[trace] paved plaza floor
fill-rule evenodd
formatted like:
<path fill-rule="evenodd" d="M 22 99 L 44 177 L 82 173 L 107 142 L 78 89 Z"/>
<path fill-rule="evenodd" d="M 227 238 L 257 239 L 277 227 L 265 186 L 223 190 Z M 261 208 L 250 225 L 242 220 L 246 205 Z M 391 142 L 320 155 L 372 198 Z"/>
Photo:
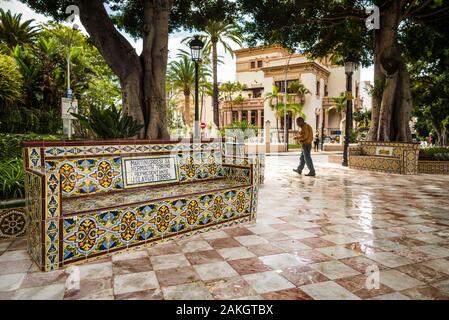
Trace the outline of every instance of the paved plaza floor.
<path fill-rule="evenodd" d="M 94 262 L 79 266 L 80 280 L 79 288 L 71 288 L 66 285 L 70 273 L 64 270 L 45 273 L 37 271 L 26 252 L 26 243 L 24 239 L 0 242 L 0 299 L 290 299 L 449 299 L 449 180 L 447 176 L 426 175 L 404 176 L 351 170 L 326 162 L 326 156 L 315 155 L 317 178 L 296 175 L 291 169 L 297 165 L 297 156 L 267 157 L 266 180 L 261 188 L 257 223 L 200 235 L 186 240 L 159 245 L 143 250 L 119 254 Z"/>

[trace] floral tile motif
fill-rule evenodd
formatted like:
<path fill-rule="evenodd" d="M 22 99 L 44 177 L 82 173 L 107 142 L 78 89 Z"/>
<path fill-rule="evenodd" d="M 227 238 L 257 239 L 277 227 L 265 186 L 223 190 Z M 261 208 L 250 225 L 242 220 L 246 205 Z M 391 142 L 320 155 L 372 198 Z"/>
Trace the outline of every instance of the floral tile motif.
<path fill-rule="evenodd" d="M 63 196 L 94 194 L 103 192 L 114 191 L 123 189 L 123 184 L 121 168 L 121 157 L 111 158 L 94 157 L 86 158 L 66 160 L 47 160 L 44 165 L 48 173 L 59 173 L 61 181 L 60 182 Z"/>
<path fill-rule="evenodd" d="M 225 222 L 230 219 L 239 218 L 250 214 L 250 208 L 251 188 L 241 188 L 209 194 L 198 195 L 190 198 L 182 198 L 150 203 L 134 207 L 125 207 L 120 209 L 108 210 L 65 218 L 63 222 L 64 230 L 63 236 L 64 242 L 64 261 L 68 262 L 81 257 L 105 253 L 130 246 L 177 236 L 180 233 L 191 232 L 209 225 Z M 222 208 L 216 204 L 221 202 Z M 216 213 L 222 209 L 221 215 Z"/>

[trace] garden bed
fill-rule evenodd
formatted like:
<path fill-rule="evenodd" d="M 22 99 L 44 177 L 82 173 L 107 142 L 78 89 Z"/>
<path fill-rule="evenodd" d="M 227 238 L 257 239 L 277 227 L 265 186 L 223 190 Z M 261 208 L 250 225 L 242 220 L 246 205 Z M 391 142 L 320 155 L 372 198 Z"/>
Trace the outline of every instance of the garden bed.
<path fill-rule="evenodd" d="M 428 148 L 420 149 L 419 159 L 418 164 L 418 172 L 428 174 L 449 174 L 449 147 L 430 147 Z"/>

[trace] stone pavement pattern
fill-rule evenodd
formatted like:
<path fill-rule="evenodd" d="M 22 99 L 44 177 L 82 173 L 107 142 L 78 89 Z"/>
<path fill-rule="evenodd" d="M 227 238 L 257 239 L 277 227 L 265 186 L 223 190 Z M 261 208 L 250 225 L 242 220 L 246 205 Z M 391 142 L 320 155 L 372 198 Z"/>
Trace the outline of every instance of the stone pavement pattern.
<path fill-rule="evenodd" d="M 261 189 L 257 223 L 200 235 L 190 239 L 159 245 L 143 250 L 121 254 L 79 266 L 81 280 L 79 289 L 70 289 L 65 285 L 69 274 L 64 270 L 45 273 L 39 272 L 26 253 L 26 243 L 24 239 L 0 242 L 0 299 L 449 299 L 449 179 L 445 176 L 401 176 L 350 170 L 323 161 L 323 156 L 315 156 L 318 177 L 312 178 L 297 175 L 290 170 L 297 165 L 297 156 L 267 157 L 266 183 Z M 368 289 L 366 285 L 371 268 L 378 268 L 380 284 L 377 289 Z"/>

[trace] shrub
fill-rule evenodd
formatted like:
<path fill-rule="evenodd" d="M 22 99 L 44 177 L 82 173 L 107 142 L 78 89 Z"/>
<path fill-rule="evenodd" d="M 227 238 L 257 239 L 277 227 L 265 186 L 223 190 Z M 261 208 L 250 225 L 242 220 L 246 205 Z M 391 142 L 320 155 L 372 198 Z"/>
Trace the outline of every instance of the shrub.
<path fill-rule="evenodd" d="M 92 105 L 90 108 L 90 114 L 88 115 L 76 114 L 72 113 L 80 122 L 81 126 L 94 132 L 98 139 L 120 139 L 136 136 L 143 126 L 130 116 L 125 114 L 115 106 L 103 109 Z"/>
<path fill-rule="evenodd" d="M 254 125 L 248 123 L 248 122 L 244 120 L 240 122 L 234 122 L 221 130 L 220 129 L 220 133 L 223 137 L 230 138 L 234 138 L 238 140 L 246 140 L 257 136 L 258 134 L 258 127 Z"/>
<path fill-rule="evenodd" d="M 428 148 L 424 148 L 420 149 L 420 151 L 419 158 L 425 160 L 440 160 L 449 161 L 449 147 L 426 147 Z"/>
<path fill-rule="evenodd" d="M 53 135 L 48 135 L 26 134 L 16 134 L 0 133 L 0 163 L 12 159 L 22 159 L 23 149 L 23 141 L 30 140 L 54 140 L 60 138 L 60 137 Z"/>
<path fill-rule="evenodd" d="M 7 161 L 0 163 L 0 199 L 12 199 L 23 198 L 25 193 L 24 186 L 24 173 L 23 162 L 20 158 Z"/>

